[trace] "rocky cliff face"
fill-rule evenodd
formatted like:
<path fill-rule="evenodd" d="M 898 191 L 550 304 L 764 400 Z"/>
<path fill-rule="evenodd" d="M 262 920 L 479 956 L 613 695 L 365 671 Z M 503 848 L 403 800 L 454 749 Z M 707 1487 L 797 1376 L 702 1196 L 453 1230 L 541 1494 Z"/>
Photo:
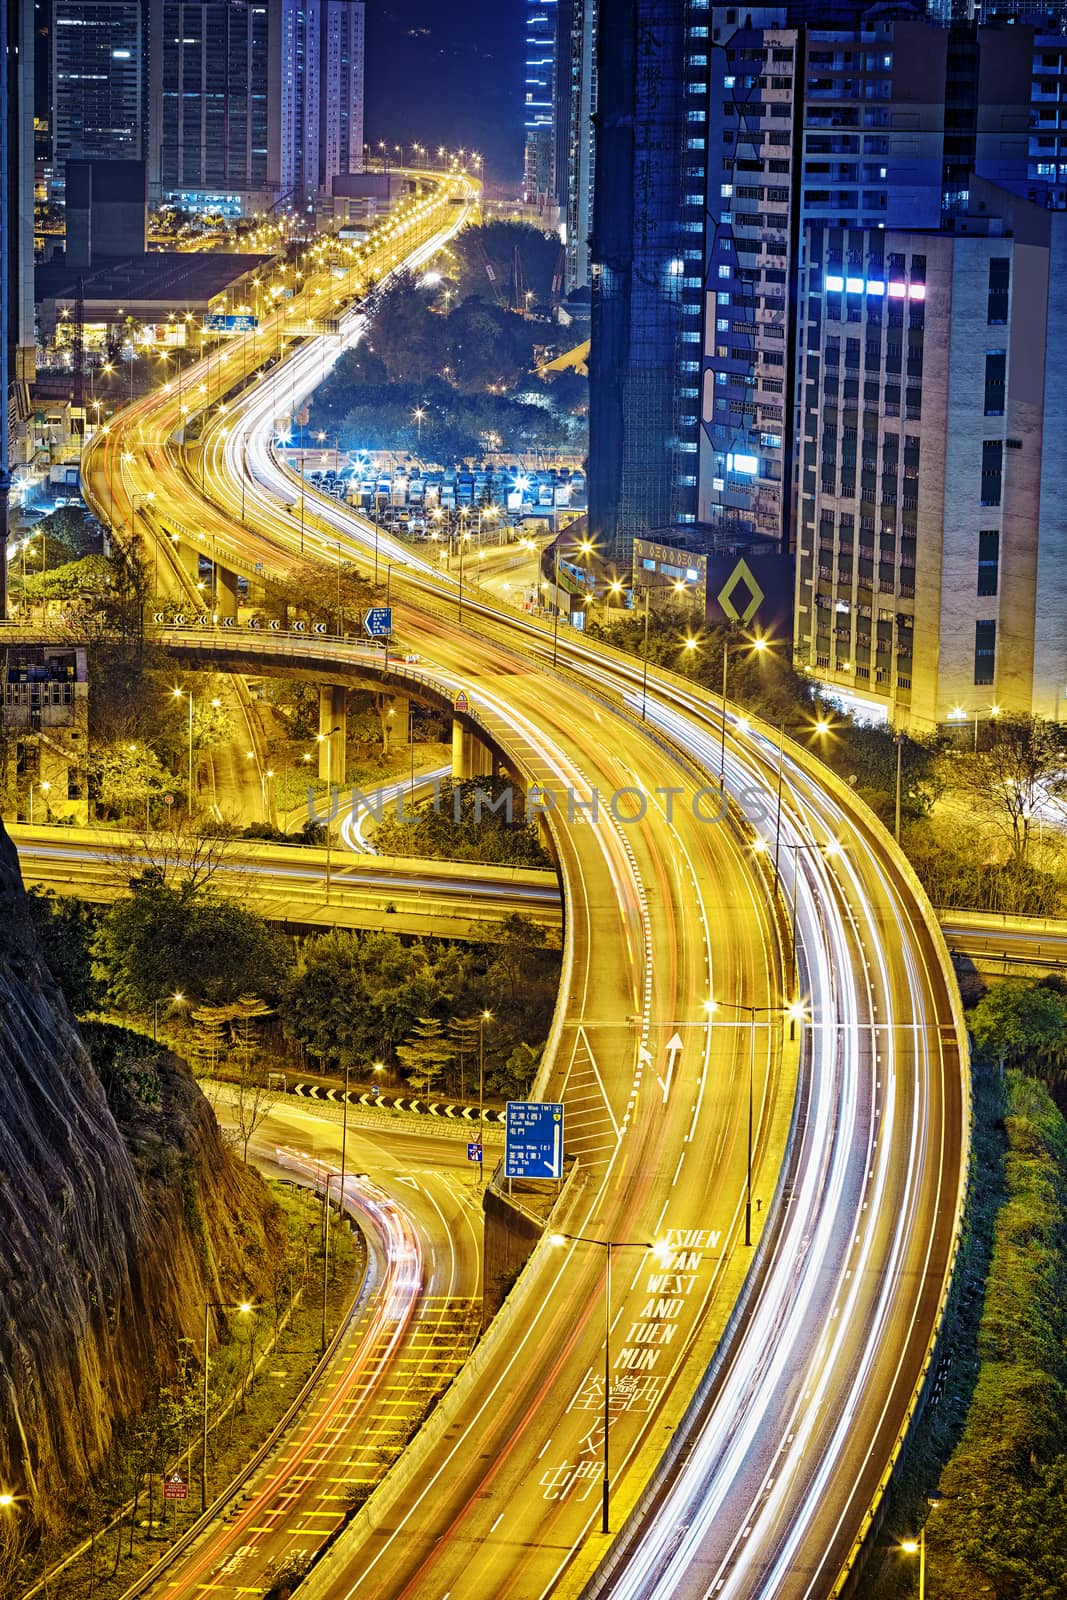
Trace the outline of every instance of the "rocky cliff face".
<path fill-rule="evenodd" d="M 115 1422 L 134 1413 L 157 1382 L 177 1372 L 183 1336 L 199 1342 L 204 1300 L 230 1302 L 264 1293 L 267 1261 L 282 1245 L 282 1225 L 260 1180 L 223 1147 L 211 1109 L 181 1062 L 165 1056 L 159 1064 L 158 1100 L 152 1105 L 118 1086 L 108 1096 L 83 1047 L 74 1022 L 35 949 L 14 848 L 0 824 L 0 1487 L 27 1498 L 40 1522 L 60 1516 L 106 1454 Z"/>

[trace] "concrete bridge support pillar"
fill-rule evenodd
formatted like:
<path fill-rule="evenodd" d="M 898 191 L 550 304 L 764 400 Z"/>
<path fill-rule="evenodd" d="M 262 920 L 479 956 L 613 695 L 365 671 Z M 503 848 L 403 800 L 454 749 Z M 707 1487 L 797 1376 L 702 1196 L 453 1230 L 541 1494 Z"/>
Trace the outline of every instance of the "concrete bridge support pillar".
<path fill-rule="evenodd" d="M 227 617 L 237 617 L 238 610 L 237 574 L 215 564 L 215 610 L 220 619 Z"/>
<path fill-rule="evenodd" d="M 347 718 L 347 691 L 342 686 L 320 686 L 319 701 L 318 775 L 320 780 L 331 785 L 344 785 L 345 779 L 346 722 Z"/>
<path fill-rule="evenodd" d="M 452 726 L 452 780 L 465 780 L 491 776 L 494 769 L 493 752 L 458 720 L 454 718 Z"/>
<path fill-rule="evenodd" d="M 169 535 L 167 541 L 171 549 L 174 553 L 181 567 L 195 585 L 199 580 L 200 573 L 199 568 L 200 548 L 186 540 Z"/>

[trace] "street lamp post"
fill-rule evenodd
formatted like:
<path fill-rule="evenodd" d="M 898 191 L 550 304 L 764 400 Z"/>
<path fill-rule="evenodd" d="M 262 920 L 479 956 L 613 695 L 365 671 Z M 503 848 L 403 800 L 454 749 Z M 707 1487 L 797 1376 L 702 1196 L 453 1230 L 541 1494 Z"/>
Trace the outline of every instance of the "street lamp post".
<path fill-rule="evenodd" d="M 568 1242 L 591 1244 L 605 1251 L 605 1275 L 604 1288 L 605 1310 L 604 1337 L 604 1379 L 602 1509 L 602 1534 L 610 1534 L 610 1454 L 609 1450 L 611 1361 L 610 1356 L 612 1263 L 613 1251 L 623 1249 L 654 1250 L 656 1246 L 644 1241 L 616 1241 L 565 1233 L 554 1233 L 548 1237 L 551 1244 L 558 1246 Z"/>
<path fill-rule="evenodd" d="M 174 699 L 181 699 L 186 693 L 188 697 L 187 770 L 187 805 L 188 811 L 191 817 L 193 806 L 193 719 L 194 697 L 191 691 L 183 691 L 179 686 L 171 690 Z M 216 709 L 221 708 L 221 700 L 214 698 L 211 702 L 211 706 Z"/>
<path fill-rule="evenodd" d="M 230 1306 L 214 1301 L 204 1301 L 203 1347 L 202 1432 L 201 1485 L 201 1511 L 206 1512 L 208 1500 L 208 1447 L 210 1314 L 212 1310 L 238 1310 L 243 1316 L 248 1314 L 254 1309 L 251 1303 L 243 1302 Z"/>
<path fill-rule="evenodd" d="M 162 997 L 156 998 L 153 1003 L 153 1042 L 158 1042 L 158 1011 L 161 999 L 165 999 L 173 1006 L 181 1003 L 184 997 L 182 991 L 177 991 L 172 994 Z"/>
<path fill-rule="evenodd" d="M 330 1215 L 329 1202 L 330 1186 L 335 1176 L 339 1178 L 339 1213 L 343 1212 L 344 1151 L 342 1151 L 342 1170 L 338 1175 L 331 1172 L 325 1172 L 323 1230 L 323 1275 L 321 1309 L 321 1333 L 320 1337 L 321 1353 L 325 1353 L 327 1346 L 327 1309 L 330 1230 Z M 347 1070 L 346 1072 L 346 1095 L 347 1093 Z M 347 1098 L 345 1109 L 347 1114 Z"/>
<path fill-rule="evenodd" d="M 711 1000 L 704 1003 L 710 1028 L 714 1013 L 722 1008 L 743 1013 L 749 1018 L 750 1046 L 747 1103 L 747 1133 L 745 1243 L 746 1247 L 751 1247 L 752 1187 L 754 1122 L 754 1074 L 756 1018 L 761 1015 L 789 1017 L 793 1022 L 803 1021 L 806 1015 L 806 1009 L 799 999 L 786 1006 L 774 1006 L 758 1007 L 740 1003 L 719 1002 Z"/>
<path fill-rule="evenodd" d="M 926 1564 L 925 1541 L 925 1522 L 920 1530 L 919 1539 L 902 1541 L 900 1548 L 905 1554 L 912 1556 L 918 1554 L 919 1561 L 918 1600 L 925 1600 L 925 1576 Z"/>
<path fill-rule="evenodd" d="M 341 729 L 341 724 L 337 724 L 326 734 L 320 732 L 315 735 L 317 743 L 326 743 L 327 773 L 326 779 L 327 793 L 326 797 L 325 842 L 326 853 L 325 892 L 328 901 L 330 890 L 331 843 L 332 783 L 332 736 Z"/>
<path fill-rule="evenodd" d="M 554 553 L 554 611 L 553 652 L 552 663 L 554 668 L 557 664 L 559 619 L 561 610 L 560 599 L 560 560 L 561 554 L 558 539 Z M 578 546 L 579 553 L 587 556 L 593 552 L 593 546 L 590 541 L 584 540 Z M 647 613 L 646 615 L 646 646 L 647 644 Z"/>
<path fill-rule="evenodd" d="M 902 731 L 898 731 L 895 736 L 896 752 L 894 827 L 894 834 L 895 842 L 899 846 L 901 838 L 902 782 L 902 756 L 904 736 Z"/>
<path fill-rule="evenodd" d="M 480 1189 L 484 1183 L 485 1154 L 484 1149 L 484 1035 L 486 1023 L 492 1020 L 492 1013 L 484 1009 L 479 1018 L 479 1116 L 478 1141 L 481 1157 L 478 1163 L 478 1184 Z"/>
<path fill-rule="evenodd" d="M 720 751 L 720 789 L 725 790 L 725 767 L 728 671 L 730 639 L 728 634 L 723 641 L 722 705 Z M 751 648 L 758 653 L 762 653 L 767 647 L 767 641 L 760 637 L 751 640 Z"/>

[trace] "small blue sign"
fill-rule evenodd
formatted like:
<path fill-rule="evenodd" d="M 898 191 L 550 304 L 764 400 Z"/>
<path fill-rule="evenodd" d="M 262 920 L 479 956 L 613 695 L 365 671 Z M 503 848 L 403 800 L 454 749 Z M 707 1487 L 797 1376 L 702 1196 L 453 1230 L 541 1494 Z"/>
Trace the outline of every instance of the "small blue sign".
<path fill-rule="evenodd" d="M 392 608 L 383 606 L 369 609 L 365 614 L 363 620 L 363 628 L 368 636 L 374 638 L 381 638 L 390 636 L 392 631 Z"/>
<path fill-rule="evenodd" d="M 561 1179 L 563 1171 L 563 1104 L 553 1102 L 508 1102 L 506 1106 L 505 1133 L 505 1176 L 509 1178 L 536 1178 Z"/>
<path fill-rule="evenodd" d="M 481 1143 L 477 1142 L 467 1144 L 467 1158 L 469 1162 L 481 1163 L 483 1159 L 483 1148 Z"/>
<path fill-rule="evenodd" d="M 258 318 L 250 314 L 231 314 L 207 313 L 203 319 L 204 331 L 224 333 L 248 333 L 258 328 Z"/>

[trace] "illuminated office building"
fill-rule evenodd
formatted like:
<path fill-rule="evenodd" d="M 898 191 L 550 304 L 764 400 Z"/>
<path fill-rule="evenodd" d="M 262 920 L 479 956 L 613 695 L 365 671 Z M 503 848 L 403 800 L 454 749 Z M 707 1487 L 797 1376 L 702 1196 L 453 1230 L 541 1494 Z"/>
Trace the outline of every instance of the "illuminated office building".
<path fill-rule="evenodd" d="M 981 179 L 972 181 L 966 213 L 955 214 L 939 232 L 814 224 L 806 229 L 800 293 L 797 447 L 799 478 L 794 659 L 831 695 L 865 716 L 922 731 L 1019 710 L 1061 720 L 1067 715 L 1067 462 L 1062 443 L 1067 425 L 1067 383 L 1058 354 L 1067 336 L 1067 212 L 1033 204 Z"/>
<path fill-rule="evenodd" d="M 54 187 L 61 191 L 64 180 L 64 163 L 69 158 L 136 160 L 144 155 L 145 83 L 145 48 L 142 9 L 139 0 L 55 0 L 52 18 L 52 167 Z"/>

